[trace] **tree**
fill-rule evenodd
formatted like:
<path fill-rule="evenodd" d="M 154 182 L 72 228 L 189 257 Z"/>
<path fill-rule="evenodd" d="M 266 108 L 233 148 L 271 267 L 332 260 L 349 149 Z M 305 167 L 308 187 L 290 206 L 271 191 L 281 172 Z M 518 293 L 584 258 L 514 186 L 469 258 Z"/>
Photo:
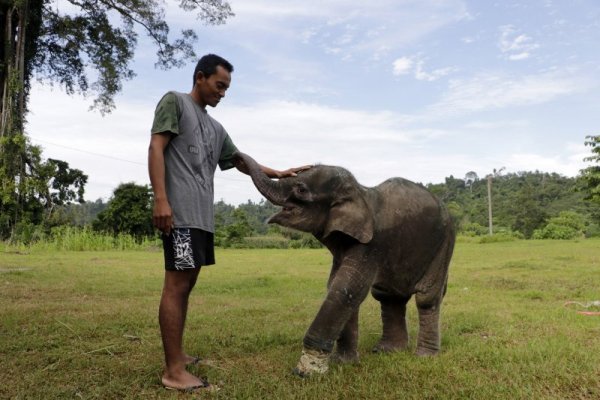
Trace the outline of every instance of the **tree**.
<path fill-rule="evenodd" d="M 152 224 L 152 200 L 151 189 L 146 185 L 138 185 L 132 182 L 120 184 L 114 191 L 112 196 L 106 208 L 98 214 L 96 219 L 93 223 L 93 229 L 106 232 L 116 235 L 120 233 L 127 233 L 137 237 L 149 236 L 154 233 L 154 228 Z"/>
<path fill-rule="evenodd" d="M 227 247 L 241 243 L 245 237 L 252 235 L 253 231 L 252 227 L 249 222 L 247 213 L 241 207 L 235 208 L 229 206 L 230 213 L 227 218 L 229 222 L 225 225 L 218 220 L 222 220 L 222 214 L 216 214 L 216 220 L 215 245 L 220 246 Z M 221 206 L 224 204 L 221 200 Z"/>
<path fill-rule="evenodd" d="M 7 142 L 6 151 L 0 154 L 0 177 L 2 177 L 0 191 L 0 239 L 4 239 L 12 235 L 17 224 L 45 225 L 52 220 L 53 214 L 57 206 L 62 206 L 75 202 L 83 202 L 84 187 L 87 181 L 87 175 L 77 169 L 70 168 L 67 162 L 51 159 L 44 161 L 41 156 L 41 151 L 39 147 L 30 145 L 25 137 L 21 135 L 12 138 Z M 5 179 L 10 175 L 14 179 Z"/>
<path fill-rule="evenodd" d="M 472 190 L 473 184 L 479 180 L 477 173 L 473 171 L 468 171 L 470 172 L 467 172 L 464 179 L 465 185 L 465 186 L 469 188 L 472 194 Z"/>
<path fill-rule="evenodd" d="M 164 9 L 161 0 L 136 1 L 132 0 L 67 0 L 60 2 L 56 0 L 0 0 L 0 15 L 2 26 L 2 54 L 0 80 L 3 92 L 2 113 L 2 126 L 7 118 L 23 116 L 31 76 L 35 72 L 41 79 L 61 85 L 70 95 L 76 92 L 94 94 L 93 107 L 107 113 L 114 108 L 114 96 L 122 89 L 122 82 L 136 76 L 128 66 L 133 58 L 139 35 L 138 30 L 144 31 L 157 48 L 157 67 L 165 69 L 182 66 L 185 62 L 197 58 L 192 47 L 198 36 L 192 29 L 182 30 L 180 38 L 170 42 L 168 37 L 170 29 L 164 18 Z M 198 18 L 208 24 L 221 24 L 234 15 L 228 2 L 221 0 L 179 0 L 179 7 L 187 11 L 196 11 Z M 90 82 L 90 71 L 94 71 L 95 81 Z M 64 7 L 66 2 L 72 7 Z"/>
<path fill-rule="evenodd" d="M 157 49 L 157 67 L 165 69 L 182 66 L 185 62 L 196 57 L 192 47 L 197 37 L 192 29 L 182 30 L 181 37 L 169 42 L 169 27 L 165 20 L 162 0 L 14 0 L 0 0 L 0 32 L 2 43 L 0 47 L 0 86 L 2 93 L 0 108 L 0 235 L 5 235 L 17 221 L 30 222 L 22 219 L 29 215 L 23 199 L 31 200 L 30 190 L 43 193 L 42 185 L 48 183 L 46 175 L 37 176 L 45 169 L 40 148 L 31 145 L 25 135 L 25 118 L 31 80 L 34 75 L 42 81 L 61 86 L 68 94 L 80 93 L 93 96 L 92 108 L 104 114 L 115 108 L 114 97 L 121 89 L 124 81 L 133 78 L 135 74 L 130 68 L 140 31 L 146 33 Z M 196 11 L 199 19 L 208 24 L 221 24 L 234 14 L 225 0 L 178 0 L 179 7 L 187 11 Z M 79 179 L 77 189 L 78 195 L 83 196 L 85 180 Z M 49 159 L 48 163 L 60 168 L 65 166 L 62 161 Z M 71 195 L 58 189 L 56 200 Z M 37 208 L 46 208 L 47 202 Z"/>
<path fill-rule="evenodd" d="M 505 207 L 510 217 L 505 218 L 508 227 L 515 231 L 522 233 L 525 238 L 531 238 L 534 230 L 543 224 L 548 215 L 541 203 L 541 197 L 539 193 L 539 188 L 534 187 L 531 182 L 524 182 L 519 191 L 510 196 L 510 199 Z"/>
<path fill-rule="evenodd" d="M 583 237 L 586 226 L 585 218 L 576 212 L 570 211 L 561 211 L 558 216 L 549 219 L 548 224 L 543 228 L 535 231 L 533 235 L 533 239 L 571 239 Z"/>
<path fill-rule="evenodd" d="M 595 165 L 592 165 L 581 171 L 581 177 L 586 193 L 586 199 L 596 204 L 600 205 L 600 135 L 586 137 L 585 145 L 591 147 L 592 155 L 583 159 L 585 161 L 595 163 Z"/>

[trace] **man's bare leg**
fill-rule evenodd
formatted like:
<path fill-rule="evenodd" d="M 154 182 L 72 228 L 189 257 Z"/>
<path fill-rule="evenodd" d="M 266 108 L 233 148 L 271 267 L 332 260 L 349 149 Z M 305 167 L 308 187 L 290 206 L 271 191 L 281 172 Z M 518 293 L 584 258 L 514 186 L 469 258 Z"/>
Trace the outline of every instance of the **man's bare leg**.
<path fill-rule="evenodd" d="M 164 349 L 166 366 L 162 378 L 163 385 L 174 388 L 182 389 L 200 385 L 202 381 L 197 377 L 186 371 L 185 367 L 190 361 L 191 357 L 183 352 L 183 335 L 188 305 L 189 296 L 201 269 L 197 268 L 193 270 L 179 271 L 165 271 L 165 280 L 159 310 L 159 321 Z"/>

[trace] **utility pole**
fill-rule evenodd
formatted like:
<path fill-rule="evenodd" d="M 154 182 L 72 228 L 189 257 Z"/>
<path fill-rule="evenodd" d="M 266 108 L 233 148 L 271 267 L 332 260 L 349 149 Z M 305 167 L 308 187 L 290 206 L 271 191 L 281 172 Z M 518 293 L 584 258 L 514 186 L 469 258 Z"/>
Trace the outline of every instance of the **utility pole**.
<path fill-rule="evenodd" d="M 487 182 L 488 204 L 488 217 L 489 235 L 493 235 L 493 225 L 492 218 L 493 220 L 492 211 L 492 199 L 491 195 L 492 179 L 492 174 L 487 175 Z"/>
<path fill-rule="evenodd" d="M 493 235 L 493 226 L 492 203 L 492 180 L 494 176 L 499 176 L 501 172 L 506 168 L 502 166 L 499 170 L 493 169 L 493 174 L 489 174 L 487 177 L 488 204 L 488 217 L 489 235 Z"/>

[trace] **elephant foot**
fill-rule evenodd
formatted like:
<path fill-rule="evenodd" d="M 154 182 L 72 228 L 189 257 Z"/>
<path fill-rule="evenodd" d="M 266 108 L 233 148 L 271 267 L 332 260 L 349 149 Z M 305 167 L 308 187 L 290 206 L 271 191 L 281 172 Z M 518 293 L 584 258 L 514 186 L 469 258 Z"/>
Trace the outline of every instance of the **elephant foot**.
<path fill-rule="evenodd" d="M 300 359 L 296 367 L 293 371 L 293 373 L 301 377 L 307 377 L 314 374 L 325 374 L 328 370 L 328 365 L 330 356 L 329 353 L 321 352 L 317 350 L 307 349 L 303 349 Z"/>
<path fill-rule="evenodd" d="M 404 350 L 407 348 L 407 344 L 403 343 L 399 343 L 384 341 L 380 341 L 372 350 L 373 353 L 388 353 L 400 351 Z"/>
<path fill-rule="evenodd" d="M 428 357 L 435 356 L 439 353 L 439 349 L 433 349 L 421 347 L 419 347 L 418 349 L 417 347 L 415 354 L 420 357 Z"/>
<path fill-rule="evenodd" d="M 358 363 L 359 361 L 359 355 L 358 351 L 354 350 L 352 351 L 336 351 L 331 357 L 331 362 L 334 363 Z"/>

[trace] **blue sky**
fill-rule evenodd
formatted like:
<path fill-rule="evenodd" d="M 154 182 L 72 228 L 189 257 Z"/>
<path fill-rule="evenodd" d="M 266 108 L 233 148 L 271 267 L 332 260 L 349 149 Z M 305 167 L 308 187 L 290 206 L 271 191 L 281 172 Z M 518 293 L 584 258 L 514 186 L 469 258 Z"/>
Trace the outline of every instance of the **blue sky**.
<path fill-rule="evenodd" d="M 217 108 L 208 111 L 223 124 L 238 147 L 265 165 L 280 169 L 310 163 L 341 165 L 353 172 L 361 183 L 371 187 L 394 175 L 423 183 L 438 183 L 451 175 L 462 179 L 470 170 L 482 177 L 503 166 L 507 172 L 540 170 L 574 176 L 587 165 L 582 159 L 591 152 L 584 145 L 585 135 L 600 134 L 600 3 L 595 0 L 470 1 L 454 0 L 302 1 L 230 0 L 235 16 L 223 26 L 205 26 L 170 3 L 166 16 L 174 32 L 190 26 L 200 36 L 195 48 L 197 54 L 218 53 L 233 62 L 235 69 L 230 90 Z M 145 161 L 155 103 L 168 90 L 190 91 L 194 64 L 168 71 L 154 70 L 155 52 L 148 40 L 140 39 L 133 67 L 138 76 L 127 82 L 116 100 L 117 110 L 105 117 L 87 111 L 92 99 L 67 96 L 58 89 L 36 84 L 31 95 L 28 131 L 33 143 L 43 146 L 45 157 L 62 159 L 90 175 L 85 199 L 108 199 L 119 182 L 149 183 Z M 247 177 L 235 171 L 217 172 L 215 198 L 234 204 L 262 199 Z"/>

